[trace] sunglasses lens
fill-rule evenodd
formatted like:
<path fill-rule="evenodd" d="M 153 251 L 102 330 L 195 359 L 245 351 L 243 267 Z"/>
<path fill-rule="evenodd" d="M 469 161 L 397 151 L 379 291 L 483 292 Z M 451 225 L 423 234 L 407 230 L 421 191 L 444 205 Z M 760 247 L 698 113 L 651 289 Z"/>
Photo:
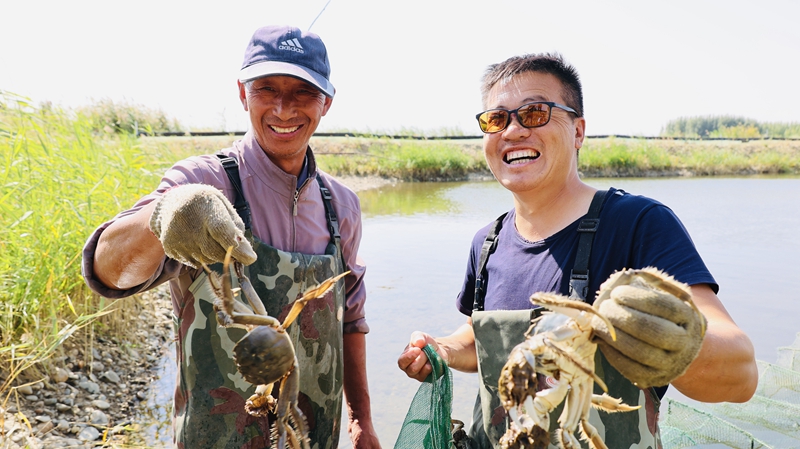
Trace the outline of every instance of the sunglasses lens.
<path fill-rule="evenodd" d="M 508 122 L 508 111 L 502 110 L 489 110 L 481 114 L 478 119 L 481 130 L 485 133 L 493 133 L 501 131 L 505 128 Z"/>
<path fill-rule="evenodd" d="M 520 122 L 524 127 L 531 128 L 545 125 L 549 121 L 550 113 L 550 109 L 549 105 L 541 103 L 531 103 L 533 104 L 526 105 L 520 108 L 517 113 Z"/>

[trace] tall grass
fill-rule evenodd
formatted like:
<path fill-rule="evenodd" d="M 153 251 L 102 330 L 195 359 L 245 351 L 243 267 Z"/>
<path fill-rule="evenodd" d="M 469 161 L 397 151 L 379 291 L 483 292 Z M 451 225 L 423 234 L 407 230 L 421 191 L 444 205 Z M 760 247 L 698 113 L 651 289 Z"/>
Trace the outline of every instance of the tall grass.
<path fill-rule="evenodd" d="M 579 169 L 586 176 L 648 176 L 711 175 L 784 174 L 800 174 L 800 142 L 786 141 L 755 141 L 751 142 L 729 141 L 688 141 L 604 138 L 605 139 L 587 139 L 579 154 Z"/>
<path fill-rule="evenodd" d="M 412 137 L 461 137 L 465 135 L 464 131 L 458 127 L 421 128 L 401 126 L 396 128 L 389 128 L 371 129 L 367 127 L 363 129 L 357 130 L 349 128 L 327 128 L 319 129 L 318 132 L 331 133 L 338 133 L 349 134 L 355 136 L 389 136 Z"/>
<path fill-rule="evenodd" d="M 125 134 L 97 135 L 92 122 L 52 107 L 35 107 L 25 99 L 6 92 L 0 92 L 0 250 L 0 371 L 6 384 L 31 367 L 30 375 L 40 375 L 49 369 L 46 361 L 56 347 L 80 327 L 89 326 L 90 332 L 106 332 L 113 322 L 107 319 L 95 320 L 117 306 L 89 291 L 80 274 L 82 246 L 95 228 L 153 188 L 164 169 L 151 163 L 159 157 L 143 152 L 135 138 Z"/>
<path fill-rule="evenodd" d="M 339 149 L 332 152 L 340 154 L 326 154 L 324 143 L 316 148 L 321 150 L 317 157 L 320 167 L 334 175 L 371 175 L 413 181 L 452 180 L 463 179 L 470 173 L 485 170 L 485 163 L 480 149 L 468 147 L 457 143 L 438 141 L 385 139 L 358 139 L 343 144 L 346 150 Z"/>

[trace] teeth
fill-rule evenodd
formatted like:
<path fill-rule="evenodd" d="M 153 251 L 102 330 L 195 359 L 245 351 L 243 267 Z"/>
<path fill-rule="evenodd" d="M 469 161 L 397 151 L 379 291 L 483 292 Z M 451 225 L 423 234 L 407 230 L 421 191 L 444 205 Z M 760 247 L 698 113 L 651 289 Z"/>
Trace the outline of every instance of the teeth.
<path fill-rule="evenodd" d="M 505 157 L 505 161 L 510 164 L 513 165 L 524 163 L 527 160 L 535 159 L 539 157 L 540 153 L 534 150 L 517 150 L 508 153 Z"/>
<path fill-rule="evenodd" d="M 300 127 L 298 126 L 297 126 L 286 128 L 274 126 L 270 126 L 275 132 L 280 133 L 290 133 L 295 131 Z"/>

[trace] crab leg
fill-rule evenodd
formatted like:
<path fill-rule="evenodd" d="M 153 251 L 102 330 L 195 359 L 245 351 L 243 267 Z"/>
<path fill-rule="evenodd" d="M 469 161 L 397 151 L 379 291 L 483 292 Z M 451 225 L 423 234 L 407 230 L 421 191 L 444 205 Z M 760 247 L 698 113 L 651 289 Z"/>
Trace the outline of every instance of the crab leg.
<path fill-rule="evenodd" d="M 573 358 L 571 354 L 560 347 L 548 339 L 544 339 L 543 343 L 556 352 L 565 359 L 569 361 L 582 371 L 593 378 L 596 383 L 605 391 L 607 392 L 608 388 L 600 377 L 595 373 L 593 368 L 591 369 L 585 366 L 578 361 Z"/>
<path fill-rule="evenodd" d="M 318 285 L 311 287 L 304 292 L 303 296 L 295 301 L 292 308 L 282 324 L 283 328 L 286 328 L 294 321 L 305 306 L 310 300 L 320 298 L 330 291 L 338 280 L 351 272 L 347 271 L 324 281 Z"/>
<path fill-rule="evenodd" d="M 206 265 L 202 264 L 204 270 L 207 274 L 212 289 L 219 300 L 214 302 L 214 307 L 220 309 L 217 313 L 219 323 L 225 326 L 232 324 L 251 325 L 256 326 L 263 324 L 277 329 L 281 325 L 277 319 L 268 315 L 260 300 L 254 302 L 253 298 L 258 297 L 248 279 L 242 274 L 242 264 L 234 259 L 234 266 L 243 292 L 248 301 L 256 311 L 263 310 L 263 314 L 256 314 L 243 303 L 235 300 L 230 280 L 229 269 L 233 247 L 229 247 L 223 262 L 223 275 L 219 276 Z"/>
<path fill-rule="evenodd" d="M 248 277 L 244 273 L 244 267 L 242 263 L 238 261 L 234 261 L 234 270 L 237 276 L 242 292 L 255 313 L 259 315 L 267 316 L 268 314 L 262 302 L 253 287 Z"/>
<path fill-rule="evenodd" d="M 584 405 L 583 401 L 590 402 L 591 391 L 585 383 L 577 383 L 572 385 L 564 403 L 564 408 L 562 413 L 558 420 L 560 425 L 557 434 L 561 446 L 565 449 L 579 449 L 580 445 L 574 435 L 579 423 L 584 417 Z"/>
<path fill-rule="evenodd" d="M 276 424 L 278 436 L 278 441 L 277 448 L 281 449 L 285 447 L 288 435 L 289 446 L 293 449 L 309 449 L 308 431 L 304 416 L 297 406 L 299 376 L 296 368 L 281 380 L 280 393 L 276 415 L 280 418 Z M 297 429 L 296 434 L 291 427 L 289 421 L 290 414 Z M 295 360 L 295 367 L 298 365 Z"/>

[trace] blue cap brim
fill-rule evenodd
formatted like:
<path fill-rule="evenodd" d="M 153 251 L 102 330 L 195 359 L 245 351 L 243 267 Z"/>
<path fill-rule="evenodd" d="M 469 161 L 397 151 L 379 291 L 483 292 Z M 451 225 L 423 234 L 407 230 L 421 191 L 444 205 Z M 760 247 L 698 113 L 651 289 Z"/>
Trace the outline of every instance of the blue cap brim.
<path fill-rule="evenodd" d="M 327 96 L 332 98 L 335 93 L 335 88 L 325 77 L 311 70 L 299 65 L 278 61 L 265 61 L 253 64 L 240 70 L 239 77 L 239 81 L 243 83 L 260 77 L 275 75 L 286 75 L 296 77 L 306 81 L 314 85 Z"/>

